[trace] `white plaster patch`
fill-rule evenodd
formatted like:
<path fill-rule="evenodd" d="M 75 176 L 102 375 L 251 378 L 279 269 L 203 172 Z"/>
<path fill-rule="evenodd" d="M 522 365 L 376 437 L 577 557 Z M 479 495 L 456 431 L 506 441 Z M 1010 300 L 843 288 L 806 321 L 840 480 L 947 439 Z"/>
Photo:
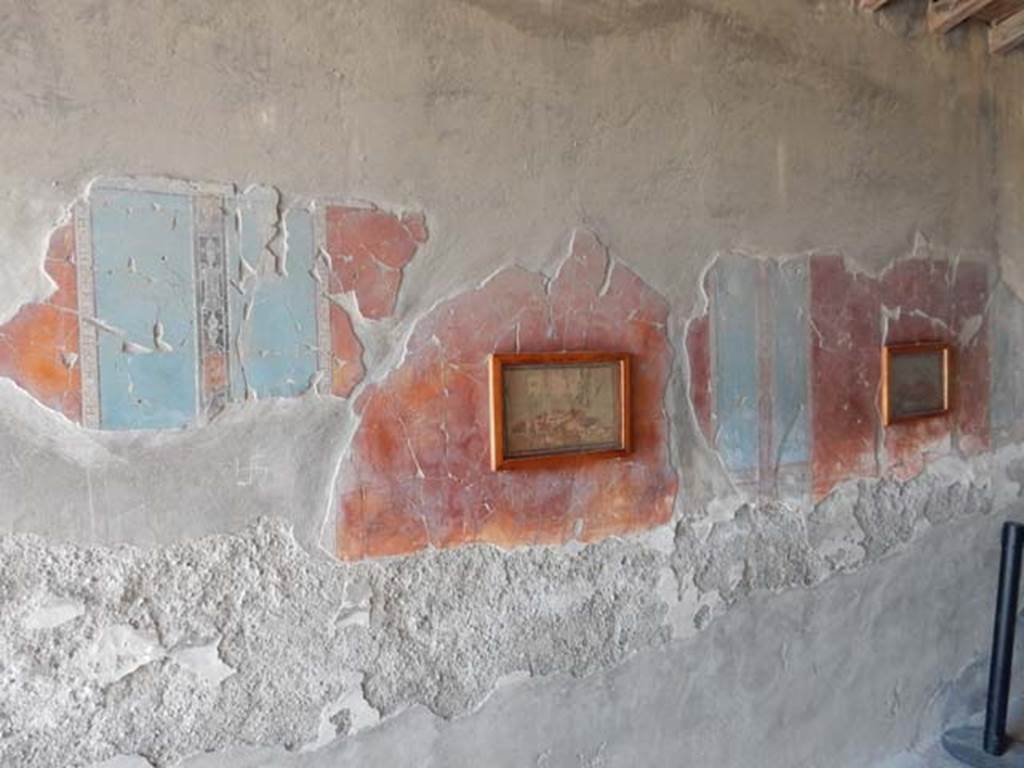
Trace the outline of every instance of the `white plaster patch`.
<path fill-rule="evenodd" d="M 96 678 L 100 683 L 105 684 L 118 680 L 145 665 L 164 657 L 165 653 L 155 634 L 151 632 L 143 632 L 123 623 L 103 628 L 96 640 L 85 648 L 76 660 L 79 668 L 84 674 Z"/>
<path fill-rule="evenodd" d="M 26 618 L 25 625 L 28 629 L 35 630 L 51 629 L 71 621 L 84 613 L 84 604 L 80 601 L 68 598 L 62 598 L 50 596 Z"/>
<path fill-rule="evenodd" d="M 143 758 L 135 756 L 120 755 L 102 762 L 93 764 L 90 768 L 151 768 L 151 764 Z"/>
<path fill-rule="evenodd" d="M 518 685 L 532 678 L 531 672 L 525 670 L 519 670 L 500 676 L 495 682 L 494 689 L 497 690 Z"/>
<path fill-rule="evenodd" d="M 219 654 L 220 637 L 205 645 L 181 648 L 174 651 L 169 655 L 177 662 L 211 685 L 216 686 L 237 672 L 234 668 L 224 663 Z"/>
<path fill-rule="evenodd" d="M 344 679 L 345 692 L 334 700 L 326 704 L 321 710 L 317 736 L 316 740 L 303 746 L 300 751 L 305 752 L 315 751 L 322 748 L 340 736 L 337 725 L 331 720 L 344 710 L 348 710 L 349 718 L 349 729 L 346 735 L 350 735 L 361 730 L 377 725 L 381 719 L 380 713 L 367 702 L 362 692 L 363 674 L 353 672 L 346 675 Z"/>
<path fill-rule="evenodd" d="M 369 627 L 369 623 L 370 613 L 369 608 L 360 608 L 351 611 L 342 617 L 338 622 L 338 627 L 353 626 Z"/>
<path fill-rule="evenodd" d="M 348 709 L 351 717 L 351 726 L 350 733 L 354 733 L 377 725 L 381 719 L 380 712 L 368 703 L 363 693 L 361 674 L 358 683 L 352 686 L 347 693 L 340 701 L 340 708 Z"/>
<path fill-rule="evenodd" d="M 978 314 L 970 317 L 965 320 L 962 325 L 958 340 L 960 347 L 967 347 L 974 339 L 982 327 L 984 320 L 983 315 Z"/>

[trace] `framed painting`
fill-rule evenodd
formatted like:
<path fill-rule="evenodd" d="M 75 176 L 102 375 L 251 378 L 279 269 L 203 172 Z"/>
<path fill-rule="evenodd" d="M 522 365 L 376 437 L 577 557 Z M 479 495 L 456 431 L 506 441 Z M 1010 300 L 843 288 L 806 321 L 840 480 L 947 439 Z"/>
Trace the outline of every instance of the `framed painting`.
<path fill-rule="evenodd" d="M 630 451 L 630 358 L 625 354 L 586 352 L 492 355 L 490 359 L 490 416 L 492 469 L 499 470 L 534 467 L 571 460 L 604 458 L 625 455 Z"/>
<path fill-rule="evenodd" d="M 942 415 L 950 411 L 950 383 L 952 372 L 952 350 L 949 344 L 937 342 L 891 345 L 883 347 L 882 364 L 882 411 L 885 425 Z"/>

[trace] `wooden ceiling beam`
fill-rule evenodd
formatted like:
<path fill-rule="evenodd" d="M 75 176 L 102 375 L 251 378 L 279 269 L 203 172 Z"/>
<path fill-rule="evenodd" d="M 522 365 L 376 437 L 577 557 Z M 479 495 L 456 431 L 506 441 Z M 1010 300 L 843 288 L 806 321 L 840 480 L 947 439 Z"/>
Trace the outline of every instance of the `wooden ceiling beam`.
<path fill-rule="evenodd" d="M 946 33 L 973 15 L 981 11 L 995 0 L 930 0 L 928 7 L 928 27 L 932 32 L 941 33 Z"/>
<path fill-rule="evenodd" d="M 1004 53 L 1024 41 L 1024 10 L 1021 10 L 992 26 L 989 31 L 989 48 L 991 53 Z"/>

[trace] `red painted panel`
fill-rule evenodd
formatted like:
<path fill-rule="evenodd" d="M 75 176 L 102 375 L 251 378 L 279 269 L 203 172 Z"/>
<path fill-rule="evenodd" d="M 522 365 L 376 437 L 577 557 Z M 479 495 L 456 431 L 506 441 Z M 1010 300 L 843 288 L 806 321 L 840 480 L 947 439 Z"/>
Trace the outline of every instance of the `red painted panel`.
<path fill-rule="evenodd" d="M 880 373 L 880 299 L 875 280 L 848 271 L 841 257 L 818 255 L 810 259 L 812 450 L 813 494 L 816 499 L 825 496 L 834 485 L 849 478 L 871 476 L 878 473 L 875 455 L 875 437 L 878 424 L 878 385 Z"/>
<path fill-rule="evenodd" d="M 566 262 L 547 291 L 542 276 L 514 268 L 501 272 L 485 285 L 442 304 L 419 323 L 408 344 L 405 362 L 380 384 L 370 387 L 355 405 L 361 416 L 349 464 L 341 470 L 336 548 L 342 557 L 351 559 L 409 552 L 428 546 L 446 547 L 472 541 L 486 541 L 506 546 L 530 543 L 561 543 L 573 537 L 588 541 L 662 524 L 670 519 L 677 487 L 676 476 L 669 462 L 667 422 L 662 402 L 671 367 L 671 348 L 666 335 L 667 303 L 633 273 L 618 265 L 608 272 L 608 256 L 594 236 L 578 232 Z M 634 452 L 626 458 L 543 470 L 493 473 L 489 467 L 489 421 L 486 359 L 491 352 L 581 349 L 631 352 L 634 356 L 633 382 Z"/>
<path fill-rule="evenodd" d="M 52 234 L 45 263 L 47 272 L 57 285 L 57 290 L 44 302 L 25 306 L 6 324 L 0 327 L 0 374 L 10 378 L 45 405 L 61 412 L 74 421 L 81 422 L 81 378 L 78 364 L 79 346 L 76 270 L 74 260 L 74 231 L 71 223 L 60 227 Z"/>
<path fill-rule="evenodd" d="M 331 292 L 354 292 L 360 312 L 367 318 L 378 319 L 390 316 L 393 312 L 402 278 L 402 270 L 412 258 L 420 244 L 426 241 L 427 233 L 423 215 L 409 214 L 399 217 L 375 208 L 360 208 L 328 206 L 325 213 L 326 231 L 326 247 L 331 259 Z"/>
<path fill-rule="evenodd" d="M 877 279 L 850 273 L 837 257 L 812 258 L 812 347 L 814 494 L 818 499 L 844 479 L 881 473 L 904 479 L 922 472 L 931 454 L 948 452 L 955 444 L 966 453 L 982 452 L 990 446 L 989 401 L 990 384 L 987 311 L 989 272 L 984 264 L 918 259 L 897 262 Z M 890 425 L 881 432 L 880 467 L 876 466 L 875 435 L 879 427 L 880 357 L 883 344 L 944 341 L 955 348 L 952 411 L 949 415 Z"/>
<path fill-rule="evenodd" d="M 990 394 L 991 390 L 990 329 L 987 317 L 990 294 L 990 278 L 987 264 L 961 262 L 958 266 L 952 318 L 960 341 L 955 362 L 957 373 L 952 399 L 958 433 L 958 448 L 968 455 L 980 453 L 991 448 Z"/>

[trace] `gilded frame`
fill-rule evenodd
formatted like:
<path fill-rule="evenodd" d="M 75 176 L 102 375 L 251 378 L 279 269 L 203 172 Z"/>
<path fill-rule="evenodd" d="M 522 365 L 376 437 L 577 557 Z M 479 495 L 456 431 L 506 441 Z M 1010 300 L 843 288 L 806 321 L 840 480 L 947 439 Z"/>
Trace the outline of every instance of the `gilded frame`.
<path fill-rule="evenodd" d="M 489 360 L 491 466 L 493 470 L 525 469 L 623 456 L 631 452 L 630 359 L 629 354 L 596 352 L 559 352 L 531 354 L 492 354 Z M 578 451 L 570 444 L 548 453 L 515 456 L 507 447 L 507 405 L 505 393 L 505 371 L 516 366 L 545 367 L 554 366 L 577 367 L 599 366 L 605 364 L 618 364 L 618 401 L 614 405 L 618 436 L 615 447 L 591 449 L 580 443 Z"/>
<path fill-rule="evenodd" d="M 915 343 L 886 345 L 882 351 L 881 376 L 882 383 L 881 394 L 883 421 L 885 426 L 945 415 L 951 411 L 951 381 L 953 372 L 952 347 L 948 343 L 940 342 Z M 934 408 L 906 413 L 898 413 L 894 407 L 893 360 L 898 357 L 916 356 L 919 355 L 941 355 L 941 377 L 942 404 Z"/>

